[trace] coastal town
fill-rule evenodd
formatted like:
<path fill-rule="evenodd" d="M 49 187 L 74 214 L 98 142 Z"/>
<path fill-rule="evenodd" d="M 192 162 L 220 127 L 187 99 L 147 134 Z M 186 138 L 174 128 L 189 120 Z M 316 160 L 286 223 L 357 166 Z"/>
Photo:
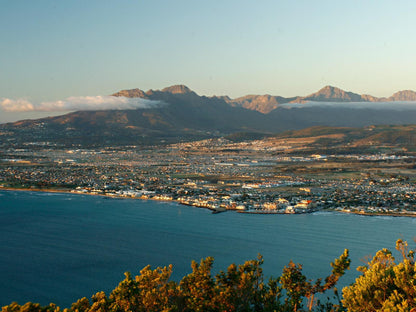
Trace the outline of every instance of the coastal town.
<path fill-rule="evenodd" d="M 277 148 L 262 142 L 246 142 L 234 143 L 221 138 L 201 141 L 143 148 L 135 146 L 97 149 L 61 148 L 47 144 L 15 148 L 10 147 L 0 154 L 0 189 L 20 189 L 67 192 L 149 200 L 173 201 L 185 205 L 207 208 L 216 213 L 231 210 L 246 213 L 279 214 L 298 214 L 326 210 L 374 215 L 416 216 L 415 156 L 411 154 L 363 154 L 327 155 L 307 153 L 281 153 L 282 145 Z"/>

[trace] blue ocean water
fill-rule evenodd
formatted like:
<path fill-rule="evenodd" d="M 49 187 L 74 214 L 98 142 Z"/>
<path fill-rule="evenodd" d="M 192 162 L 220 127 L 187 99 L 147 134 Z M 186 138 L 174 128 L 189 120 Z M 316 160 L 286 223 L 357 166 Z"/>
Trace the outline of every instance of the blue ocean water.
<path fill-rule="evenodd" d="M 369 217 L 328 212 L 300 215 L 258 215 L 230 212 L 213 214 L 208 210 L 168 203 L 127 199 L 111 199 L 95 196 L 36 192 L 0 191 L 0 307 L 16 301 L 22 304 L 29 301 L 45 304 L 53 302 L 63 307 L 69 307 L 71 303 L 84 296 L 88 298 L 98 291 L 110 292 L 124 277 L 123 272 L 130 271 L 135 275 L 149 263 L 153 268 L 174 264 L 173 279 L 178 280 L 191 271 L 191 261 L 211 256 L 215 257 L 215 270 L 226 270 L 228 265 L 256 258 L 259 252 L 264 258 L 263 270 L 266 276 L 278 276 L 290 260 L 303 264 L 305 274 L 310 278 L 325 277 L 331 270 L 329 263 L 341 254 L 345 248 L 349 248 L 352 261 L 352 268 L 341 281 L 342 286 L 351 283 L 358 274 L 355 269 L 365 257 L 384 247 L 393 249 L 398 238 L 406 239 L 413 247 L 416 219 L 403 217 Z"/>

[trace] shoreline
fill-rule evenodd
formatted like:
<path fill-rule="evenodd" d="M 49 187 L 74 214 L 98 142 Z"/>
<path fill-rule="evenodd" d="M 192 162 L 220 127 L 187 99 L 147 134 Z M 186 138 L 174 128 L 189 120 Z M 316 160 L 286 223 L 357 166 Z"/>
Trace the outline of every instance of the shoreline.
<path fill-rule="evenodd" d="M 61 189 L 27 188 L 19 188 L 5 187 L 1 186 L 0 191 L 4 190 L 5 191 L 39 192 L 50 193 L 73 194 L 80 195 L 99 196 L 108 198 L 121 199 L 151 200 L 157 201 L 174 202 L 180 205 L 189 206 L 197 208 L 201 208 L 209 210 L 214 214 L 230 211 L 234 211 L 238 213 L 249 214 L 276 215 L 296 215 L 296 213 L 285 213 L 274 211 L 266 212 L 268 211 L 241 211 L 233 209 L 223 210 L 217 210 L 212 208 L 201 206 L 191 205 L 185 204 L 175 200 L 165 200 L 148 198 L 144 198 L 128 196 L 121 196 L 105 194 L 101 194 L 86 192 L 79 192 L 72 189 Z M 413 218 L 416 217 L 416 213 L 403 212 L 405 213 L 374 213 L 364 212 L 342 211 L 329 208 L 324 209 L 315 211 L 307 212 L 312 213 L 323 211 L 336 212 L 346 214 L 351 214 L 369 217 L 385 216 L 388 217 L 409 217 Z M 306 214 L 304 213 L 297 213 L 300 214 Z"/>
<path fill-rule="evenodd" d="M 53 189 L 33 188 L 18 188 L 4 187 L 0 187 L 0 191 L 4 190 L 5 191 L 24 191 L 29 192 L 27 191 L 38 192 L 53 193 L 72 194 L 88 195 L 97 196 L 110 197 L 115 197 L 103 194 L 97 194 L 85 192 L 86 193 L 76 192 L 75 192 L 71 189 L 66 189 L 68 190 L 62 189 Z M 123 198 L 125 197 L 121 197 L 119 198 Z"/>
<path fill-rule="evenodd" d="M 214 214 L 229 211 L 227 210 L 218 210 L 211 208 L 202 206 L 188 205 L 175 200 L 164 200 L 160 199 L 144 198 L 129 196 L 121 196 L 106 194 L 101 194 L 86 192 L 78 192 L 73 189 L 53 189 L 31 188 L 18 188 L 4 187 L 0 187 L 0 191 L 10 191 L 33 192 L 55 193 L 66 194 L 82 195 L 95 196 L 100 196 L 105 198 L 118 199 L 125 199 L 144 200 L 161 201 L 166 203 L 171 202 L 177 203 L 178 205 L 189 206 L 197 208 L 201 208 L 209 210 Z"/>
<path fill-rule="evenodd" d="M 410 218 L 416 217 L 416 212 L 414 213 L 407 213 L 409 212 L 403 213 L 375 213 L 357 212 L 352 212 L 333 210 L 329 210 L 332 211 L 347 214 L 362 215 L 360 216 L 373 217 L 381 216 L 392 217 L 412 217 Z"/>

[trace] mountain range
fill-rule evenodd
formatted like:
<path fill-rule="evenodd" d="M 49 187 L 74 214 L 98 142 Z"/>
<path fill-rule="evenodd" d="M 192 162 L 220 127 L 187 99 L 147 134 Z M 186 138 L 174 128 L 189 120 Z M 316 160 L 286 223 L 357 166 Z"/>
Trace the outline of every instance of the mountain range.
<path fill-rule="evenodd" d="M 222 100 L 234 107 L 242 107 L 248 109 L 257 111 L 266 114 L 277 108 L 282 104 L 316 102 L 385 102 L 408 101 L 416 101 L 416 92 L 411 90 L 405 90 L 397 92 L 389 97 L 377 97 L 365 94 L 363 95 L 343 90 L 339 88 L 331 86 L 326 86 L 318 91 L 309 95 L 305 96 L 286 97 L 269 95 L 270 94 L 260 95 L 248 95 L 233 99 L 228 96 L 213 96 Z M 146 92 L 139 89 L 123 90 L 112 95 L 117 96 L 123 96 L 131 98 L 137 97 L 141 98 L 150 99 L 155 93 L 188 94 L 196 94 L 190 89 L 183 85 L 175 85 L 158 91 L 150 90 Z"/>
<path fill-rule="evenodd" d="M 407 124 L 416 124 L 416 105 L 398 109 L 397 102 L 381 109 L 375 104 L 370 103 L 366 106 L 358 109 L 347 102 L 416 101 L 416 91 L 400 91 L 388 98 L 378 98 L 368 95 L 361 95 L 329 86 L 307 96 L 289 98 L 267 95 L 250 95 L 234 99 L 227 96 L 201 96 L 184 85 L 176 85 L 160 90 L 143 91 L 139 89 L 122 90 L 112 95 L 133 98 L 141 98 L 165 104 L 152 107 L 123 110 L 78 111 L 60 116 L 21 121 L 0 125 L 0 141 L 18 145 L 30 142 L 54 142 L 66 145 L 129 145 L 152 144 L 163 142 L 174 142 L 207 138 L 228 135 L 235 133 L 244 133 L 249 137 L 253 137 L 316 126 L 360 127 L 372 125 Z M 332 105 L 303 105 L 309 101 L 316 102 L 337 102 Z"/>
<path fill-rule="evenodd" d="M 233 106 L 239 106 L 264 113 L 268 113 L 277 108 L 280 104 L 295 103 L 305 103 L 310 101 L 317 102 L 384 102 L 407 101 L 416 101 L 416 92 L 409 90 L 400 91 L 387 98 L 381 96 L 381 98 L 369 95 L 362 95 L 351 92 L 348 92 L 332 86 L 325 86 L 325 87 L 316 92 L 306 96 L 300 96 L 285 98 L 286 97 L 267 95 L 249 95 L 235 99 L 231 99 L 227 97 L 224 97 L 225 101 Z"/>

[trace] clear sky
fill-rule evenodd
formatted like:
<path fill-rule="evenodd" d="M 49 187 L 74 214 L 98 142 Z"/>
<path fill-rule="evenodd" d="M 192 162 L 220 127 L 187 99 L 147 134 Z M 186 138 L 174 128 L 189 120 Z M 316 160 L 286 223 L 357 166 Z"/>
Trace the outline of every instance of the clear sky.
<path fill-rule="evenodd" d="M 266 94 L 287 96 L 306 95 L 316 91 L 326 85 L 333 85 L 345 90 L 377 96 L 389 96 L 396 91 L 408 89 L 416 90 L 416 1 L 354 0 L 347 1 L 245 0 L 67 0 L 0 0 L 0 100 L 40 102 L 62 100 L 72 97 L 107 95 L 122 89 L 139 88 L 144 90 L 159 89 L 175 84 L 185 84 L 200 95 L 228 95 L 235 97 L 251 94 Z M 0 107 L 0 123 L 34 115 L 30 112 L 22 113 L 6 112 Z"/>

